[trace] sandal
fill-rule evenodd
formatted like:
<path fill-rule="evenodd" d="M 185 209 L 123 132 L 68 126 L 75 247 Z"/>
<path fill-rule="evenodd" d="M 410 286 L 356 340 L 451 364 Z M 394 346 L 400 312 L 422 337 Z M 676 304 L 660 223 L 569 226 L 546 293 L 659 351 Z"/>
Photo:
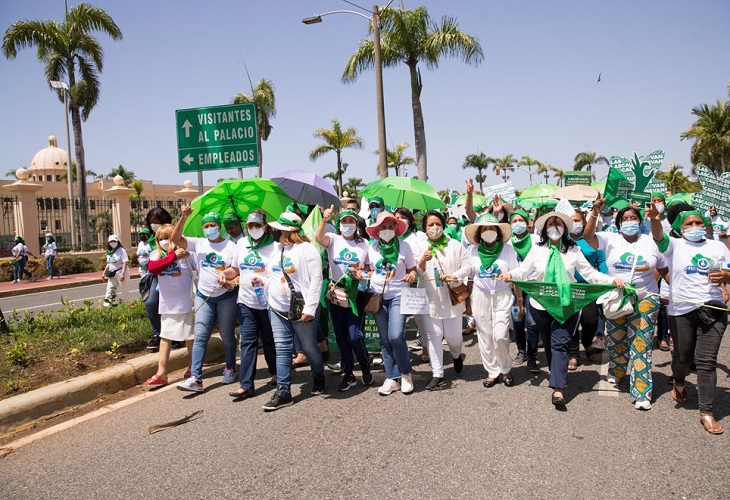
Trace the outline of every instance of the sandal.
<path fill-rule="evenodd" d="M 688 398 L 686 389 L 684 385 L 680 385 L 676 383 L 673 383 L 672 395 L 672 399 L 678 403 L 682 403 L 686 402 Z"/>
<path fill-rule="evenodd" d="M 725 431 L 715 419 L 713 415 L 709 413 L 700 413 L 700 421 L 705 430 L 709 433 L 715 435 L 719 435 Z"/>
<path fill-rule="evenodd" d="M 579 365 L 579 360 L 575 358 L 570 358 L 570 359 L 568 363 L 568 370 L 570 371 L 576 371 Z"/>
<path fill-rule="evenodd" d="M 587 358 L 590 362 L 594 362 L 596 358 L 597 354 L 597 350 L 590 348 L 589 348 L 585 350 L 586 359 Z"/>
<path fill-rule="evenodd" d="M 659 345 L 659 349 L 662 351 L 666 352 L 670 350 L 670 347 L 666 340 L 662 340 Z"/>
<path fill-rule="evenodd" d="M 168 380 L 165 378 L 155 374 L 144 382 L 143 386 L 154 387 L 160 387 L 164 386 L 168 384 Z"/>

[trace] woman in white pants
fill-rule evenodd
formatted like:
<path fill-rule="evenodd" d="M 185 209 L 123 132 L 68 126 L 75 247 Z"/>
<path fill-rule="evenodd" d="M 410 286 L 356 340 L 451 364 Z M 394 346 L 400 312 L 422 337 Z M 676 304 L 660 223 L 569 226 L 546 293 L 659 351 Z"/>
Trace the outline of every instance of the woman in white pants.
<path fill-rule="evenodd" d="M 429 390 L 437 390 L 443 383 L 444 378 L 443 357 L 443 338 L 447 341 L 456 373 L 461 373 L 463 368 L 462 347 L 462 316 L 465 310 L 465 303 L 452 305 L 447 283 L 443 280 L 443 276 L 449 276 L 463 269 L 465 273 L 469 265 L 466 249 L 461 243 L 444 235 L 445 219 L 442 213 L 432 209 L 423 216 L 422 227 L 428 238 L 415 243 L 415 256 L 419 259 L 416 267 L 421 287 L 425 288 L 429 303 L 429 315 L 420 315 L 420 326 L 426 338 L 432 373 L 432 379 L 425 388 Z"/>
<path fill-rule="evenodd" d="M 512 245 L 508 245 L 511 235 L 511 225 L 507 223 L 500 223 L 493 214 L 481 214 L 476 221 L 465 228 L 463 235 L 472 245 L 469 249 L 469 265 L 465 271 L 457 271 L 454 276 L 458 279 L 473 277 L 471 304 L 476 324 L 479 347 L 483 365 L 488 375 L 482 384 L 489 389 L 501 381 L 508 387 L 514 386 L 514 379 L 511 374 L 513 360 L 509 352 L 509 329 L 511 321 L 510 315 L 514 299 L 512 286 L 498 279 L 500 274 L 514 268 L 517 264 L 516 253 Z"/>
<path fill-rule="evenodd" d="M 106 266 L 102 275 L 102 280 L 107 281 L 107 286 L 103 306 L 108 307 L 116 305 L 128 300 L 129 281 L 130 277 L 129 260 L 127 253 L 120 243 L 118 235 L 110 235 L 108 238 L 108 244 L 106 254 Z"/>

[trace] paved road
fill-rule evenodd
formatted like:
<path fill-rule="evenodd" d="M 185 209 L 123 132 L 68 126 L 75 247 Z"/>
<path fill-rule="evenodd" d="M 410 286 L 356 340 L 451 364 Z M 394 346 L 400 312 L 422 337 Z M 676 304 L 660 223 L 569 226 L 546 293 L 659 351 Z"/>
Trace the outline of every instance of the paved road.
<path fill-rule="evenodd" d="M 20 312 L 27 311 L 34 313 L 43 310 L 47 312 L 57 310 L 63 307 L 61 300 L 66 297 L 76 304 L 82 304 L 84 300 L 91 300 L 95 302 L 104 297 L 106 288 L 105 282 L 99 284 L 83 285 L 76 287 L 57 290 L 43 291 L 12 297 L 7 297 L 2 299 L 2 310 L 8 316 L 14 309 Z M 138 297 L 137 289 L 138 279 L 133 278 L 130 284 L 130 298 L 134 298 Z"/>
<path fill-rule="evenodd" d="M 297 369 L 293 389 L 296 405 L 268 414 L 260 408 L 271 396 L 263 360 L 259 357 L 259 394 L 251 400 L 232 402 L 227 393 L 231 386 L 220 386 L 220 367 L 206 377 L 207 392 L 195 396 L 169 389 L 21 448 L 0 461 L 0 498 L 208 498 L 219 497 L 292 498 L 451 498 L 455 497 L 554 498 L 727 498 L 730 473 L 730 350 L 726 341 L 720 352 L 716 413 L 728 431 L 724 436 L 710 436 L 699 425 L 694 375 L 689 377 L 689 403 L 677 409 L 668 391 L 669 353 L 655 352 L 655 407 L 649 412 L 635 411 L 626 392 L 603 391 L 598 379 L 606 364 L 585 365 L 569 375 L 567 412 L 556 411 L 549 402 L 546 372 L 532 377 L 524 366 L 514 369 L 517 386 L 485 389 L 475 336 L 467 339 L 465 370 L 458 379 L 447 366 L 448 388 L 433 393 L 423 390 L 431 375 L 425 365 L 415 366 L 416 393 L 378 397 L 375 387 L 357 387 L 346 393 L 336 393 L 337 376 L 328 376 L 328 394 L 310 398 L 311 376 L 308 368 Z M 147 426 L 177 419 L 198 410 L 205 410 L 201 419 L 149 436 Z M 384 379 L 382 369 L 375 370 L 376 384 Z"/>

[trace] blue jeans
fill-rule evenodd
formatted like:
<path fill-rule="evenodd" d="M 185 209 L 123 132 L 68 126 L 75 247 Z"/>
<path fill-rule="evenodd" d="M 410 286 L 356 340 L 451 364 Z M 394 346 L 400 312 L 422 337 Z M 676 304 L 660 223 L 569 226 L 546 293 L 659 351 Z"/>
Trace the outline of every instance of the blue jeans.
<path fill-rule="evenodd" d="M 240 363 L 239 378 L 241 389 L 254 389 L 254 381 L 256 372 L 258 339 L 260 334 L 263 344 L 264 356 L 271 376 L 276 374 L 276 352 L 268 309 L 253 309 L 242 303 L 238 303 L 238 312 L 240 340 Z"/>
<path fill-rule="evenodd" d="M 403 374 L 409 374 L 412 370 L 408 349 L 405 338 L 405 327 L 406 317 L 400 313 L 400 295 L 392 299 L 383 300 L 382 308 L 374 317 L 379 333 L 381 345 L 381 351 L 387 379 L 398 379 Z"/>
<path fill-rule="evenodd" d="M 292 351 L 295 336 L 300 343 L 303 351 L 310 363 L 312 374 L 319 375 L 324 373 L 324 365 L 322 355 L 317 343 L 317 332 L 318 328 L 317 315 L 311 322 L 289 321 L 284 313 L 268 310 L 275 343 L 277 384 L 279 390 L 290 392 L 291 380 Z"/>
<path fill-rule="evenodd" d="M 578 325 L 580 317 L 579 311 L 562 323 L 558 323 L 547 311 L 537 309 L 530 305 L 530 311 L 538 329 L 542 335 L 548 366 L 550 370 L 549 386 L 554 389 L 565 389 L 567 381 L 570 341 Z"/>
<path fill-rule="evenodd" d="M 330 303 L 329 310 L 337 344 L 340 351 L 340 358 L 344 374 L 352 374 L 354 366 L 353 350 L 362 370 L 369 366 L 369 360 L 364 342 L 364 334 L 361 329 L 362 321 L 362 315 L 361 308 L 358 307 L 359 315 L 355 315 L 349 307 L 344 308 Z"/>
<path fill-rule="evenodd" d="M 236 360 L 235 323 L 238 309 L 236 304 L 237 288 L 218 296 L 207 299 L 196 293 L 194 304 L 196 311 L 195 315 L 194 338 L 191 367 L 192 376 L 200 379 L 202 375 L 202 370 L 208 342 L 211 336 L 214 325 L 217 319 L 219 332 L 224 345 L 226 368 L 235 369 Z"/>
<path fill-rule="evenodd" d="M 54 255 L 50 255 L 45 258 L 45 262 L 46 266 L 49 270 L 49 277 L 52 279 L 56 273 L 56 271 L 54 265 L 55 256 Z"/>
<path fill-rule="evenodd" d="M 17 261 L 17 265 L 13 266 L 13 279 L 20 281 L 24 274 L 30 279 L 32 275 L 29 271 L 25 269 L 28 259 L 28 255 L 20 257 Z"/>
<path fill-rule="evenodd" d="M 148 298 L 144 303 L 146 313 L 151 325 L 153 336 L 159 336 L 161 331 L 161 316 L 159 312 L 159 297 L 158 278 L 154 277 L 150 290 L 150 294 Z"/>

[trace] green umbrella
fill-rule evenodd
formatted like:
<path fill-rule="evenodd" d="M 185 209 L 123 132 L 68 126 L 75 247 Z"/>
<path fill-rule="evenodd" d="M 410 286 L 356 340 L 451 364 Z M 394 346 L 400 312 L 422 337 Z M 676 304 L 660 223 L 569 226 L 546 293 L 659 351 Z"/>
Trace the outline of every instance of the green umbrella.
<path fill-rule="evenodd" d="M 546 184 L 536 184 L 528 187 L 520 193 L 519 200 L 547 199 L 554 191 L 558 189 L 558 185 Z"/>
<path fill-rule="evenodd" d="M 691 205 L 692 201 L 692 197 L 693 193 L 677 193 L 667 197 L 666 202 L 668 204 L 675 202 L 685 202 Z"/>
<path fill-rule="evenodd" d="M 473 205 L 486 205 L 486 199 L 484 195 L 480 194 L 473 194 Z M 454 205 L 461 206 L 465 205 L 466 201 L 466 195 L 461 195 L 456 198 Z"/>
<path fill-rule="evenodd" d="M 222 219 L 227 213 L 235 213 L 243 222 L 250 212 L 256 209 L 262 209 L 267 215 L 267 221 L 276 220 L 292 200 L 285 192 L 269 179 L 255 178 L 257 179 L 233 179 L 225 180 L 196 198 L 190 203 L 193 211 L 186 221 L 182 231 L 185 236 L 196 237 L 203 237 L 202 224 L 202 219 L 208 212 L 217 212 Z"/>
<path fill-rule="evenodd" d="M 418 210 L 425 211 L 433 209 L 445 209 L 445 204 L 431 185 L 420 180 L 406 177 L 388 177 L 372 182 L 360 190 L 360 194 L 365 198 L 369 198 L 373 196 L 380 196 L 383 200 L 385 205 L 394 208 L 404 207 L 413 210 Z"/>

